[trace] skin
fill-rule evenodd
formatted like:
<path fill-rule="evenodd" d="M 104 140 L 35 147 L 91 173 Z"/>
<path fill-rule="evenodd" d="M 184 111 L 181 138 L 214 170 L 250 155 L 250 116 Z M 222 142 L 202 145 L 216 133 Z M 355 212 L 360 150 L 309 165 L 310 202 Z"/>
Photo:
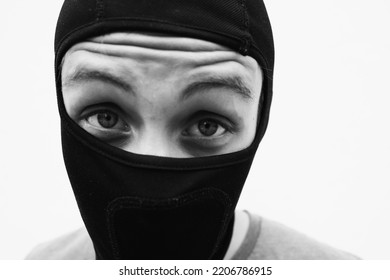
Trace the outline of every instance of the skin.
<path fill-rule="evenodd" d="M 180 158 L 206 156 L 235 152 L 249 147 L 255 136 L 260 93 L 263 79 L 262 72 L 256 61 L 248 56 L 243 56 L 225 47 L 209 42 L 196 39 L 150 34 L 124 33 L 114 33 L 98 37 L 74 46 L 65 55 L 62 66 L 62 85 L 65 108 L 70 117 L 84 129 L 101 140 L 129 152 L 140 154 Z M 243 212 L 236 212 L 233 236 L 225 258 L 231 258 L 244 239 L 249 223 L 248 216 Z"/>
<path fill-rule="evenodd" d="M 262 73 L 256 61 L 248 56 L 243 56 L 225 47 L 209 42 L 196 39 L 129 33 L 114 33 L 77 44 L 68 51 L 63 61 L 62 74 L 63 96 L 67 112 L 72 119 L 88 132 L 106 142 L 127 151 L 134 153 L 177 158 L 207 156 L 235 152 L 248 147 L 254 139 L 256 128 L 258 104 L 262 81 Z"/>

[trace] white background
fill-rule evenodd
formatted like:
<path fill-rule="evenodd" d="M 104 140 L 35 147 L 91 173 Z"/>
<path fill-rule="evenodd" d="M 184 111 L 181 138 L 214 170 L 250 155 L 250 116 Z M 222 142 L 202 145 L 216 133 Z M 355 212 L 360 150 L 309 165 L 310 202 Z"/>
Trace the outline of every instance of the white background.
<path fill-rule="evenodd" d="M 390 109 L 390 2 L 386 0 L 332 0 L 324 1 L 302 0 L 266 1 L 274 32 L 276 52 L 274 96 L 269 127 L 257 154 L 239 206 L 281 222 L 319 240 L 368 259 L 390 259 Z M 82 224 L 62 160 L 59 126 L 54 84 L 54 56 L 53 45 L 56 20 L 62 1 L 58 0 L 42 1 L 0 1 L 1 18 L 0 65 L 1 118 L 0 151 L 0 259 L 21 259 L 37 244 L 77 228 Z"/>

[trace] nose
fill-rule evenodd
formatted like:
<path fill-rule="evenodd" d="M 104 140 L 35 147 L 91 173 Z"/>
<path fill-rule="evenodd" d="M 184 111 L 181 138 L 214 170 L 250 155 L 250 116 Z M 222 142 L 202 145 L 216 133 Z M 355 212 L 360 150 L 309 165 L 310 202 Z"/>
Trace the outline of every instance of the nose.
<path fill-rule="evenodd" d="M 160 128 L 161 129 L 152 129 L 145 131 L 134 137 L 132 141 L 124 147 L 121 147 L 125 150 L 136 154 L 148 155 L 164 157 L 177 157 L 175 158 L 184 157 L 188 157 L 180 148 L 177 142 L 172 135 L 170 135 Z"/>

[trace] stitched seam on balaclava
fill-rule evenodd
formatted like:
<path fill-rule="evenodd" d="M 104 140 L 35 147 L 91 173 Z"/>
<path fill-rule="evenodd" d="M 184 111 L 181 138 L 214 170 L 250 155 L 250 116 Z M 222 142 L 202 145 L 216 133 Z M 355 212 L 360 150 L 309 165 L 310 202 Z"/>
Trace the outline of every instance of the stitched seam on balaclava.
<path fill-rule="evenodd" d="M 97 21 L 101 20 L 104 16 L 104 8 L 105 8 L 104 4 L 104 0 L 97 0 L 96 3 L 96 21 Z"/>
<path fill-rule="evenodd" d="M 243 55 L 247 55 L 248 53 L 248 51 L 251 46 L 251 42 L 249 34 L 249 17 L 247 12 L 246 1 L 247 0 L 240 0 L 240 5 L 242 9 L 242 20 L 243 26 L 242 30 L 244 31 L 244 34 L 242 38 L 241 37 L 242 44 L 240 47 L 240 51 Z"/>

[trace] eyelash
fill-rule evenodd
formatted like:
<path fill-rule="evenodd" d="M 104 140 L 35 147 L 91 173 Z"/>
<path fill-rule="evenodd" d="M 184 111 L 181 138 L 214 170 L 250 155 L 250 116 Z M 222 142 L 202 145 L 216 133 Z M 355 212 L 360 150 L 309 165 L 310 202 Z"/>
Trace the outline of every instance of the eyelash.
<path fill-rule="evenodd" d="M 224 146 L 230 138 L 227 136 L 235 133 L 237 129 L 237 125 L 229 119 L 218 114 L 206 111 L 199 111 L 188 117 L 188 121 L 183 122 L 185 128 L 181 133 L 181 137 L 182 145 L 188 149 L 197 149 L 202 150 L 213 149 Z M 83 112 L 81 117 L 83 122 L 87 124 L 84 128 L 90 133 L 108 143 L 119 147 L 121 145 L 125 142 L 129 141 L 132 133 L 132 127 L 128 123 L 128 118 L 125 117 L 119 108 L 114 104 L 102 104 L 98 105 L 88 106 Z M 91 117 L 98 118 L 98 114 L 105 114 L 103 113 L 116 114 L 118 122 L 121 122 L 120 127 L 116 124 L 109 128 L 102 127 L 101 125 L 93 122 L 98 122 L 97 119 L 91 122 Z M 212 123 L 212 126 L 216 125 L 216 132 L 209 136 L 202 134 L 199 126 L 202 121 Z"/>
<path fill-rule="evenodd" d="M 128 125 L 119 114 L 116 113 L 106 109 L 101 109 L 103 110 L 94 111 L 87 115 L 85 118 L 88 122 L 88 119 L 94 116 L 99 116 L 99 114 L 114 115 L 116 119 L 117 122 L 122 121 L 125 125 L 127 129 Z M 106 128 L 101 125 L 104 129 L 112 129 L 112 127 L 110 127 Z M 112 126 L 114 127 L 116 124 L 116 123 Z M 91 123 L 90 121 L 89 123 Z M 99 120 L 98 121 L 99 123 Z"/>
<path fill-rule="evenodd" d="M 131 129 L 119 108 L 116 108 L 116 106 L 111 104 L 100 104 L 86 107 L 83 111 L 80 116 L 79 122 L 82 127 L 88 132 L 98 138 L 111 144 L 117 141 L 121 141 L 125 138 L 129 136 Z M 104 114 L 106 113 L 116 115 L 117 121 L 121 123 L 121 127 L 117 129 L 117 123 L 114 124 L 112 128 L 106 128 L 96 123 L 99 121 L 97 120 L 99 114 Z M 90 121 L 92 117 L 96 117 L 96 120 Z"/>
<path fill-rule="evenodd" d="M 194 121 L 191 121 L 190 125 L 183 131 L 182 135 L 186 137 L 190 135 L 189 134 L 188 132 L 192 127 L 197 126 L 198 132 L 199 130 L 199 126 L 202 121 L 207 122 L 207 121 L 216 123 L 218 127 L 222 127 L 225 131 L 222 133 L 224 134 L 227 132 L 233 133 L 233 124 L 229 123 L 229 121 L 225 120 L 221 120 L 219 119 L 223 117 L 217 117 L 213 115 L 216 115 L 208 112 L 200 112 L 205 115 L 197 117 L 196 117 Z M 213 140 L 221 136 L 215 136 L 211 135 L 210 137 L 206 136 L 194 137 L 198 139 L 203 139 L 206 141 Z"/>

